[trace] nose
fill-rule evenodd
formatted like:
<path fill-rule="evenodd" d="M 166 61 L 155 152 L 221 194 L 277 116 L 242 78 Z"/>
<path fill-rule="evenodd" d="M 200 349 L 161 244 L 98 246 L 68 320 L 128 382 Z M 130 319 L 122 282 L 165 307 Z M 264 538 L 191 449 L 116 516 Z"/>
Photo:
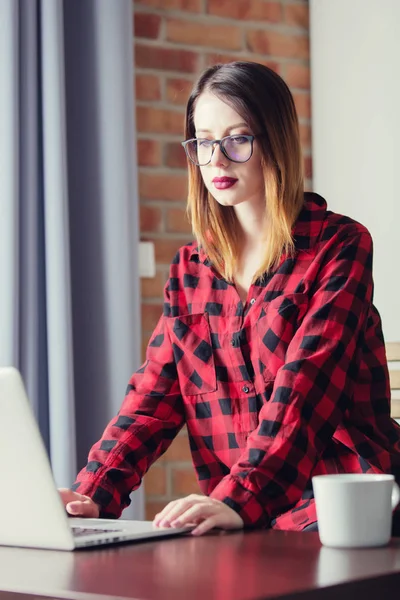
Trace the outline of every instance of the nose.
<path fill-rule="evenodd" d="M 228 160 L 221 150 L 221 148 L 220 144 L 215 144 L 212 155 L 211 160 L 209 164 L 213 166 L 227 166 L 228 162 Z"/>

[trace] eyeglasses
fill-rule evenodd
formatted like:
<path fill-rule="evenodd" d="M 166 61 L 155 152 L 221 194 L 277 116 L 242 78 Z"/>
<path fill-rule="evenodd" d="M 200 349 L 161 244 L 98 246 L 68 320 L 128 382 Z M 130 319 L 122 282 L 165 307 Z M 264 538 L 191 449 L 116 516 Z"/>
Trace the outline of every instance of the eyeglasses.
<path fill-rule="evenodd" d="M 238 163 L 245 163 L 250 159 L 253 153 L 253 147 L 254 135 L 234 135 L 227 136 L 219 140 L 212 140 L 200 138 L 195 138 L 187 140 L 181 143 L 185 150 L 187 156 L 196 166 L 206 166 L 211 162 L 212 156 L 216 145 L 219 144 L 221 150 L 225 157 L 231 161 Z"/>

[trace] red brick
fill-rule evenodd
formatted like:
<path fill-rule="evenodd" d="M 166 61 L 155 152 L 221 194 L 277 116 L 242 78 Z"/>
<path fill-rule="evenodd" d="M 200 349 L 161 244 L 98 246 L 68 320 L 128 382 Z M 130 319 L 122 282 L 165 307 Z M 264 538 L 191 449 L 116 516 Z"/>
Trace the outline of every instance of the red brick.
<path fill-rule="evenodd" d="M 309 9 L 308 4 L 285 4 L 284 7 L 284 21 L 289 25 L 301 27 L 307 30 L 309 29 Z"/>
<path fill-rule="evenodd" d="M 294 93 L 293 95 L 298 115 L 300 118 L 304 118 L 311 119 L 311 101 L 309 93 Z"/>
<path fill-rule="evenodd" d="M 211 53 L 206 55 L 206 66 L 211 66 L 215 64 L 222 63 L 224 64 L 236 61 L 243 61 L 256 62 L 264 65 L 268 67 L 280 75 L 281 66 L 276 61 L 268 60 L 250 55 L 243 56 L 239 55 L 230 55 L 218 53 Z"/>
<path fill-rule="evenodd" d="M 301 143 L 303 148 L 310 148 L 311 146 L 311 129 L 310 125 L 302 124 L 300 124 L 300 135 Z"/>
<path fill-rule="evenodd" d="M 135 0 L 135 5 L 142 5 L 154 8 L 162 9 L 166 11 L 169 10 L 181 10 L 191 12 L 202 12 L 202 0 Z"/>
<path fill-rule="evenodd" d="M 180 49 L 166 48 L 158 45 L 156 46 L 137 44 L 135 47 L 135 63 L 138 68 L 143 68 L 156 69 L 181 72 L 186 73 L 197 73 L 198 67 L 199 55 L 194 52 Z"/>
<path fill-rule="evenodd" d="M 161 143 L 155 140 L 141 139 L 137 141 L 138 163 L 141 166 L 158 166 L 162 163 L 162 158 Z"/>
<path fill-rule="evenodd" d="M 156 276 L 152 278 L 140 278 L 141 286 L 141 296 L 143 299 L 148 298 L 158 298 L 163 299 L 163 291 L 166 280 L 165 276 L 161 271 L 156 271 Z M 147 346 L 147 340 L 145 340 L 145 341 Z"/>
<path fill-rule="evenodd" d="M 167 133 L 183 135 L 184 129 L 184 113 L 170 110 L 155 108 L 147 106 L 137 106 L 137 129 L 139 132 L 154 133 Z"/>
<path fill-rule="evenodd" d="M 172 471 L 172 484 L 173 494 L 176 496 L 185 496 L 193 493 L 197 494 L 201 493 L 195 474 L 193 467 L 189 468 L 182 468 L 181 469 L 175 468 Z"/>
<path fill-rule="evenodd" d="M 218 16 L 242 20 L 249 20 L 264 21 L 274 23 L 280 22 L 282 15 L 281 6 L 279 2 L 265 2 L 262 0 L 208 0 L 208 13 Z"/>
<path fill-rule="evenodd" d="M 304 159 L 304 168 L 305 178 L 308 179 L 312 179 L 312 157 L 310 156 L 305 156 Z"/>
<path fill-rule="evenodd" d="M 166 494 L 167 487 L 166 482 L 166 470 L 161 466 L 152 466 L 145 476 L 143 480 L 144 484 L 145 494 L 149 496 L 161 496 Z"/>
<path fill-rule="evenodd" d="M 309 66 L 298 64 L 286 64 L 286 70 L 285 81 L 291 88 L 310 89 L 310 71 Z"/>
<path fill-rule="evenodd" d="M 187 160 L 184 148 L 182 146 L 179 142 L 172 142 L 165 145 L 164 153 L 164 157 L 165 165 L 172 168 L 179 168 L 183 169 L 187 168 Z"/>
<path fill-rule="evenodd" d="M 142 199 L 155 199 L 175 201 L 187 201 L 187 177 L 184 175 L 158 174 L 139 172 L 139 192 Z"/>
<path fill-rule="evenodd" d="M 134 36 L 141 38 L 158 39 L 161 25 L 161 18 L 159 15 L 140 13 L 134 13 Z"/>
<path fill-rule="evenodd" d="M 161 99 L 161 89 L 160 80 L 158 76 L 154 75 L 142 74 L 138 74 L 135 79 L 135 92 L 137 100 L 148 101 L 157 101 Z"/>
<path fill-rule="evenodd" d="M 155 515 L 161 512 L 165 507 L 168 503 L 168 501 L 161 501 L 147 500 L 145 504 L 145 519 L 148 520 L 152 521 L 154 519 Z"/>
<path fill-rule="evenodd" d="M 174 104 L 180 104 L 185 105 L 190 95 L 193 85 L 192 81 L 180 78 L 175 78 L 173 79 L 167 79 L 166 86 L 167 101 Z"/>
<path fill-rule="evenodd" d="M 190 242 L 192 236 L 189 235 L 184 238 L 178 239 L 154 239 L 155 248 L 155 252 L 156 262 L 160 264 L 170 264 L 172 260 L 181 246 L 185 245 Z"/>
<path fill-rule="evenodd" d="M 185 210 L 177 208 L 172 208 L 167 211 L 167 222 L 166 224 L 168 232 L 185 233 L 191 234 L 192 228 L 187 216 L 187 214 Z"/>
<path fill-rule="evenodd" d="M 183 435 L 179 435 L 175 438 L 165 454 L 158 461 L 163 463 L 167 462 L 169 463 L 179 461 L 184 461 L 191 462 L 192 458 L 187 434 Z"/>
<path fill-rule="evenodd" d="M 161 230 L 162 216 L 162 212 L 160 208 L 141 205 L 140 208 L 140 232 L 158 232 Z"/>
<path fill-rule="evenodd" d="M 167 28 L 166 39 L 173 42 L 210 47 L 238 50 L 242 48 L 242 33 L 241 29 L 235 26 L 227 25 L 214 25 L 202 23 L 195 21 L 172 19 L 167 20 Z"/>
<path fill-rule="evenodd" d="M 276 31 L 254 30 L 247 31 L 247 43 L 250 50 L 258 54 L 298 58 L 309 58 L 309 39 L 307 36 L 282 34 Z"/>
<path fill-rule="evenodd" d="M 152 332 L 157 324 L 163 312 L 163 304 L 152 305 L 154 304 L 141 304 L 141 313 L 142 327 L 143 331 Z"/>

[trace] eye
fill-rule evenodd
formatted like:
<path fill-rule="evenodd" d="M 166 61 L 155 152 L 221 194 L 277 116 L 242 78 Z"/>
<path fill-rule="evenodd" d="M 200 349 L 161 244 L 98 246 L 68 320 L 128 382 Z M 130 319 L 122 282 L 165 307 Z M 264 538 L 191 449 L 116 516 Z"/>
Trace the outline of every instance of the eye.
<path fill-rule="evenodd" d="M 203 139 L 198 139 L 197 142 L 198 146 L 206 147 L 210 147 L 212 145 L 212 141 L 211 140 Z"/>
<path fill-rule="evenodd" d="M 238 144 L 238 145 L 247 143 L 248 141 L 247 137 L 238 135 L 236 136 L 231 136 L 231 140 L 234 144 Z"/>

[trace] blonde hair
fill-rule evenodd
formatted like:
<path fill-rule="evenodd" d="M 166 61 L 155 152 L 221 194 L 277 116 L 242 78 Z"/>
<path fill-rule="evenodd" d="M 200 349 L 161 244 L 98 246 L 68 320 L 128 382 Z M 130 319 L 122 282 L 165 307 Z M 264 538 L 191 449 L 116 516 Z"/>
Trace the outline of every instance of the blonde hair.
<path fill-rule="evenodd" d="M 261 149 L 266 198 L 265 253 L 260 269 L 254 274 L 253 282 L 278 266 L 282 254 L 292 255 L 294 251 L 292 228 L 304 203 L 304 175 L 297 114 L 291 93 L 287 85 L 274 71 L 258 63 L 246 62 L 233 62 L 211 66 L 203 73 L 195 85 L 187 103 L 185 133 L 187 140 L 196 136 L 193 117 L 197 99 L 203 91 L 210 91 L 230 105 L 245 119 L 252 131 L 258 135 L 257 140 Z M 239 224 L 233 207 L 221 206 L 208 191 L 203 181 L 199 167 L 188 160 L 189 176 L 188 213 L 197 242 L 203 249 L 217 271 L 228 281 L 232 281 L 239 256 Z"/>

